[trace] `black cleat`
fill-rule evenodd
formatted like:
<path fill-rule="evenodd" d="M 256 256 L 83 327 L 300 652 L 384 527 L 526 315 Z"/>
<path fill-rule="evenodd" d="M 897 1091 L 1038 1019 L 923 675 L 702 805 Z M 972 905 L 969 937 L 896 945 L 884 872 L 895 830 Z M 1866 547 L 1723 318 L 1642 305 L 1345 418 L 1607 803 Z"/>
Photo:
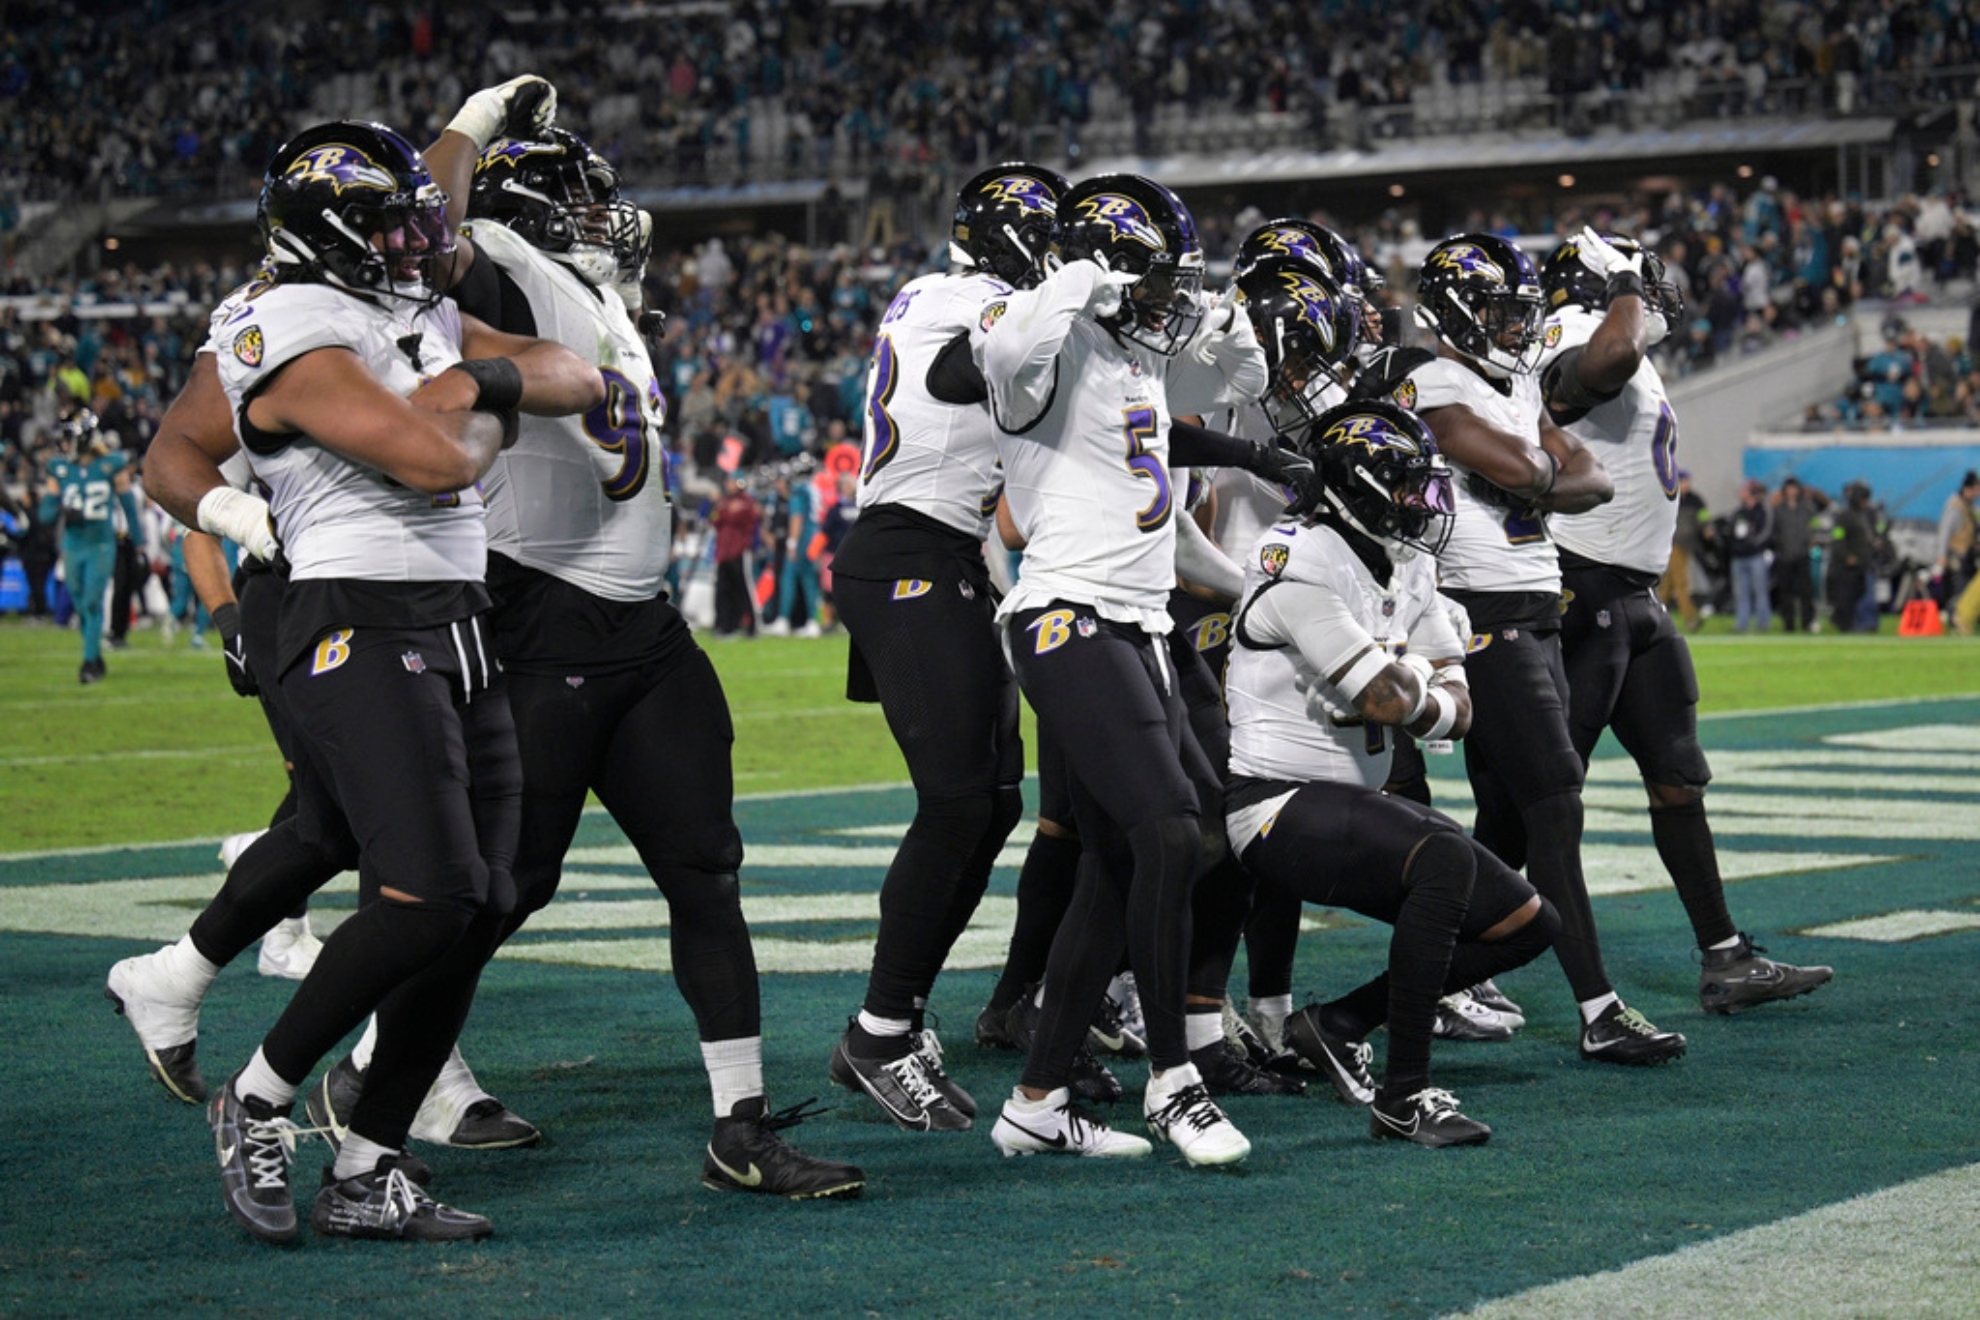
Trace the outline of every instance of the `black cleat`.
<path fill-rule="evenodd" d="M 910 1034 L 914 1053 L 920 1060 L 926 1075 L 952 1107 L 965 1116 L 973 1120 L 977 1113 L 977 1105 L 971 1094 L 948 1074 L 943 1064 L 944 1052 L 936 1031 L 930 1027 Z"/>
<path fill-rule="evenodd" d="M 1284 1037 L 1287 1048 L 1329 1081 L 1341 1103 L 1366 1106 L 1373 1102 L 1376 1088 L 1369 1069 L 1373 1051 L 1365 1042 L 1353 1041 L 1328 1031 L 1322 1024 L 1320 1006 L 1315 1003 L 1295 1012 L 1286 1019 Z"/>
<path fill-rule="evenodd" d="M 1832 979 L 1832 969 L 1826 966 L 1798 967 L 1758 956 L 1764 951 L 1742 932 L 1735 948 L 1704 951 L 1699 984 L 1699 995 L 1702 1008 L 1709 1013 L 1729 1015 L 1763 1003 L 1789 999 L 1812 992 Z"/>
<path fill-rule="evenodd" d="M 858 1198 L 866 1185 L 862 1170 L 852 1165 L 809 1155 L 787 1144 L 777 1133 L 823 1111 L 806 1109 L 816 1101 L 808 1100 L 786 1110 L 770 1113 L 765 1097 L 757 1096 L 736 1103 L 729 1117 L 717 1120 L 706 1150 L 702 1181 L 707 1188 L 778 1195 L 796 1200 Z"/>
<path fill-rule="evenodd" d="M 1473 1000 L 1484 1007 L 1498 1013 L 1505 1022 L 1516 1030 L 1525 1025 L 1525 1016 L 1521 1007 L 1506 996 L 1490 978 L 1471 987 L 1464 992 Z"/>
<path fill-rule="evenodd" d="M 967 1131 L 972 1125 L 972 1119 L 956 1108 L 930 1078 L 919 1055 L 911 1051 L 896 1060 L 852 1054 L 851 1047 L 852 1026 L 834 1047 L 830 1063 L 830 1076 L 835 1083 L 868 1095 L 894 1124 L 910 1131 Z"/>
<path fill-rule="evenodd" d="M 1511 1040 L 1516 1029 L 1507 1018 L 1473 998 L 1468 992 L 1461 991 L 1438 1000 L 1432 1022 L 1432 1036 L 1436 1038 L 1483 1043 L 1501 1043 Z M 1518 1021 L 1523 1025 L 1523 1015 Z"/>
<path fill-rule="evenodd" d="M 1009 1012 L 1009 1006 L 1000 1008 L 993 1005 L 986 1005 L 977 1016 L 974 1026 L 974 1041 L 978 1048 L 1012 1050 L 1017 1048 L 1010 1036 L 1006 1024 Z"/>
<path fill-rule="evenodd" d="M 356 1068 L 351 1057 L 347 1055 L 326 1071 L 316 1086 L 310 1088 L 305 1101 L 305 1111 L 312 1125 L 317 1129 L 334 1151 L 340 1148 L 348 1130 L 348 1120 L 362 1093 L 363 1073 Z"/>
<path fill-rule="evenodd" d="M 1295 1076 L 1258 1067 L 1247 1057 L 1233 1050 L 1227 1041 L 1219 1040 L 1190 1053 L 1190 1062 L 1196 1066 L 1205 1087 L 1212 1096 L 1300 1095 L 1306 1090 L 1306 1083 Z"/>
<path fill-rule="evenodd" d="M 1121 1006 L 1109 995 L 1103 995 L 1096 1010 L 1094 1021 L 1089 1028 L 1088 1045 L 1095 1053 L 1106 1053 L 1129 1059 L 1144 1057 L 1146 1053 L 1146 1041 L 1125 1023 L 1121 1011 Z"/>
<path fill-rule="evenodd" d="M 1118 1080 L 1094 1053 L 1090 1031 L 1088 1038 L 1081 1043 L 1073 1058 L 1067 1084 L 1074 1097 L 1087 1103 L 1112 1103 L 1122 1098 L 1124 1090 Z M 1041 1011 L 1035 1002 L 1035 990 L 1030 990 L 1010 1007 L 1007 1017 L 1007 1032 L 1017 1050 L 1028 1053 L 1038 1026 Z"/>
<path fill-rule="evenodd" d="M 1370 1133 L 1374 1140 L 1402 1140 L 1433 1148 L 1461 1145 L 1482 1145 L 1491 1137 L 1491 1128 L 1458 1112 L 1456 1097 L 1446 1090 L 1427 1087 L 1408 1096 L 1391 1100 L 1379 1092 L 1371 1108 Z"/>
<path fill-rule="evenodd" d="M 1660 1031 L 1638 1012 L 1625 1006 L 1619 1001 L 1610 1005 L 1592 1022 L 1585 1025 L 1580 1040 L 1579 1051 L 1582 1059 L 1633 1065 L 1654 1065 L 1677 1059 L 1684 1054 L 1688 1043 L 1682 1034 Z"/>
<path fill-rule="evenodd" d="M 293 1161 L 298 1130 L 289 1117 L 289 1109 L 238 1095 L 235 1078 L 227 1083 L 209 1104 L 209 1118 L 223 1182 L 223 1201 L 230 1214 L 253 1235 L 265 1241 L 284 1244 L 296 1237 L 297 1225 L 287 1166 Z"/>
<path fill-rule="evenodd" d="M 411 1177 L 398 1156 L 386 1156 L 372 1170 L 341 1181 L 334 1176 L 334 1166 L 326 1167 L 311 1217 L 311 1226 L 318 1235 L 349 1238 L 439 1242 L 484 1240 L 494 1233 L 490 1219 L 438 1203 Z"/>

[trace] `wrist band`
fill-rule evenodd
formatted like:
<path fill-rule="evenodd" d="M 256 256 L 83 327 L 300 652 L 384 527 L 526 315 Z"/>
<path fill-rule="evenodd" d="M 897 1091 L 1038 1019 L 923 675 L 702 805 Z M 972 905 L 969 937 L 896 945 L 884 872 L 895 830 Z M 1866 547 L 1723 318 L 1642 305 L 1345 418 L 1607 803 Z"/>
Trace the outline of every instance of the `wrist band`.
<path fill-rule="evenodd" d="M 1628 296 L 1643 297 L 1645 290 L 1642 278 L 1638 273 L 1627 270 L 1620 270 L 1610 275 L 1607 280 L 1605 292 L 1607 300 L 1613 302 L 1617 297 Z"/>
<path fill-rule="evenodd" d="M 223 637 L 230 638 L 240 635 L 240 617 L 238 604 L 230 602 L 213 609 L 210 613 L 213 623 Z"/>
<path fill-rule="evenodd" d="M 481 411 L 500 412 L 515 408 L 520 402 L 523 388 L 520 369 L 512 359 L 503 357 L 458 361 L 449 368 L 467 375 L 477 383 L 478 393 L 474 408 Z"/>
<path fill-rule="evenodd" d="M 1455 724 L 1457 716 L 1457 704 L 1454 699 L 1440 689 L 1430 689 L 1427 702 L 1436 708 L 1437 716 L 1431 727 L 1419 736 L 1420 741 L 1437 741 L 1445 738 Z"/>

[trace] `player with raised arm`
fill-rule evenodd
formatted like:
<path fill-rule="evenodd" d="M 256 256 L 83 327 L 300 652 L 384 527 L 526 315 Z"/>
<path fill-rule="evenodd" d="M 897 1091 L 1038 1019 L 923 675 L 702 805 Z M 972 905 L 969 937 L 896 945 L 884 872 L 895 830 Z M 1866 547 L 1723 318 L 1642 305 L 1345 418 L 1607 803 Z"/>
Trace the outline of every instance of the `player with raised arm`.
<path fill-rule="evenodd" d="M 881 320 L 869 371 L 858 519 L 833 560 L 834 597 L 851 639 L 847 696 L 880 703 L 916 787 L 917 811 L 880 891 L 880 923 L 864 1003 L 831 1054 L 832 1079 L 871 1098 L 893 1123 L 913 1131 L 963 1130 L 972 1126 L 976 1102 L 945 1073 L 939 1042 L 923 1018 L 928 997 L 950 949 L 976 909 L 1002 846 L 1023 813 L 1018 691 L 995 620 L 996 598 L 981 549 L 1003 488 L 995 431 L 969 344 L 988 307 L 1044 278 L 1064 178 L 1041 167 L 1014 161 L 976 174 L 957 193 L 948 271 L 917 277 L 898 291 Z"/>
<path fill-rule="evenodd" d="M 1066 755 L 1083 854 L 1078 888 L 1051 950 L 1039 1027 L 1023 1076 L 991 1134 L 1004 1153 L 1144 1154 L 1149 1143 L 1111 1129 L 1071 1104 L 1066 1075 L 1125 946 L 1135 973 L 1148 1026 L 1151 1073 L 1143 1108 L 1152 1128 L 1195 1164 L 1234 1162 L 1250 1145 L 1212 1100 L 1190 1060 L 1183 1020 L 1192 886 L 1205 861 L 1198 792 L 1185 768 L 1185 747 L 1195 750 L 1164 637 L 1171 627 L 1165 604 L 1176 573 L 1175 495 L 1169 477 L 1171 409 L 1196 413 L 1258 397 L 1265 385 L 1263 358 L 1247 318 L 1202 296 L 1203 253 L 1189 211 L 1169 190 L 1136 175 L 1110 175 L 1083 181 L 1060 199 L 1059 242 L 1066 264 L 1036 287 L 985 308 L 977 350 L 987 382 L 1015 531 L 1028 543 L 1024 574 L 1000 610 L 1021 685 Z"/>
<path fill-rule="evenodd" d="M 1555 426 L 1545 412 L 1535 368 L 1541 347 L 1542 302 L 1537 270 L 1523 251 L 1495 235 L 1464 234 L 1441 241 L 1420 268 L 1418 321 L 1438 338 L 1437 358 L 1416 368 L 1396 389 L 1396 400 L 1421 412 L 1448 460 L 1460 474 L 1454 532 L 1440 563 L 1443 591 L 1467 611 L 1474 630 L 1466 665 L 1473 686 L 1474 721 L 1464 745 L 1467 772 L 1478 805 L 1474 837 L 1510 866 L 1520 867 L 1560 914 L 1563 929 L 1553 945 L 1579 1005 L 1581 1057 L 1616 1063 L 1653 1064 L 1681 1056 L 1686 1044 L 1681 1034 L 1659 1031 L 1615 994 L 1604 968 L 1581 862 L 1583 770 L 1568 729 L 1568 693 L 1560 652 L 1561 579 L 1558 557 L 1546 529 L 1549 514 L 1587 512 L 1612 498 L 1614 485 L 1591 451 Z"/>
<path fill-rule="evenodd" d="M 1438 999 L 1448 990 L 1521 966 L 1544 951 L 1558 926 L 1552 910 L 1529 885 L 1443 815 L 1385 792 L 1392 730 L 1402 727 L 1423 738 L 1462 737 L 1472 719 L 1460 639 L 1437 592 L 1435 557 L 1451 533 L 1455 507 L 1451 477 L 1423 420 L 1392 403 L 1346 403 L 1325 414 L 1301 439 L 1324 481 L 1313 517 L 1285 520 L 1266 530 L 1248 555 L 1227 683 L 1232 725 L 1232 775 L 1227 802 L 1231 845 L 1268 886 L 1394 924 L 1387 974 L 1340 999 L 1290 1016 L 1286 1032 L 1325 1064 L 1323 1071 L 1344 1100 L 1371 1105 L 1370 1135 L 1434 1146 L 1482 1143 L 1492 1130 L 1460 1113 L 1454 1095 L 1430 1085 L 1430 1040 Z M 1389 1032 L 1383 1084 L 1370 1086 L 1363 1038 L 1383 1024 Z"/>
<path fill-rule="evenodd" d="M 1702 961 L 1698 994 L 1705 1011 L 1722 1014 L 1811 992 L 1833 977 L 1827 966 L 1801 968 L 1762 957 L 1729 913 L 1703 797 L 1712 775 L 1697 734 L 1697 682 L 1687 644 L 1655 594 L 1670 557 L 1678 506 L 1678 422 L 1648 351 L 1682 318 L 1682 296 L 1666 277 L 1661 258 L 1633 240 L 1585 230 L 1555 248 L 1540 271 L 1550 316 L 1543 331 L 1540 378 L 1553 419 L 1595 453 L 1613 477 L 1617 497 L 1597 510 L 1552 519 L 1549 530 L 1559 547 L 1566 601 L 1562 643 L 1569 693 L 1568 727 L 1584 766 L 1606 727 L 1612 729 L 1639 769 L 1647 792 L 1653 841 L 1690 920 Z"/>

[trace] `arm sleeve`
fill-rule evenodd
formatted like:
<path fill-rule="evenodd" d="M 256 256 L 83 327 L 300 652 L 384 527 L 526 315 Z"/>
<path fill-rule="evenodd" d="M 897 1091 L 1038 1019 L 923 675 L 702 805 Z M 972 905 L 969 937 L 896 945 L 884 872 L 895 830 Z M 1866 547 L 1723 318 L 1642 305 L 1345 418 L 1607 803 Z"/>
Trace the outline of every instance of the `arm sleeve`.
<path fill-rule="evenodd" d="M 1232 467 L 1252 471 L 1256 457 L 1256 446 L 1253 442 L 1187 422 L 1172 421 L 1170 431 L 1170 466 L 1177 468 Z"/>
<path fill-rule="evenodd" d="M 1353 617 L 1341 595 L 1333 588 L 1320 583 L 1286 580 L 1259 594 L 1246 616 L 1246 628 L 1263 642 L 1295 645 L 1306 662 L 1323 676 L 1330 676 L 1375 644 L 1372 638 Z M 1342 691 L 1350 701 L 1357 697 L 1366 680 L 1353 691 Z"/>
<path fill-rule="evenodd" d="M 979 358 L 994 416 L 1004 430 L 1017 435 L 1030 428 L 1050 408 L 1057 384 L 1057 358 L 1077 315 L 1085 309 L 1101 271 L 1089 261 L 1076 261 L 1060 269 L 1031 291 L 1016 292 L 984 308 L 983 327 L 972 333 L 972 350 Z"/>
<path fill-rule="evenodd" d="M 1578 344 L 1559 353 L 1542 371 L 1541 381 L 1543 396 L 1557 419 L 1576 420 L 1592 409 L 1619 396 L 1623 390 L 1604 392 L 1591 389 L 1580 379 L 1579 366 L 1586 345 Z"/>
<path fill-rule="evenodd" d="M 1176 568 L 1178 576 L 1186 581 L 1207 587 L 1233 599 L 1241 596 L 1243 589 L 1243 575 L 1241 569 L 1213 544 L 1192 517 L 1177 518 Z"/>
<path fill-rule="evenodd" d="M 983 375 L 972 358 L 970 349 L 971 331 L 965 330 L 957 333 L 939 352 L 929 370 L 926 381 L 928 392 L 939 401 L 954 405 L 974 405 L 984 403 L 989 397 L 988 389 Z"/>

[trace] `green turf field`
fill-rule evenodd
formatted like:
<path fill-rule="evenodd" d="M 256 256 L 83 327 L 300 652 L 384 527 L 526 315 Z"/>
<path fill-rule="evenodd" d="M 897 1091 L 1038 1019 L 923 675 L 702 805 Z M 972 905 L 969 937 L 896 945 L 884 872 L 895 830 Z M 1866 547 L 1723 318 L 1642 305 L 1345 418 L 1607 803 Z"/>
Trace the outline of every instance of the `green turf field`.
<path fill-rule="evenodd" d="M 1969 1099 L 1980 1076 L 1966 1013 L 1980 925 L 1980 648 L 1957 640 L 1701 637 L 1695 647 L 1717 780 L 1712 803 L 1735 916 L 1786 960 L 1835 964 L 1838 980 L 1815 996 L 1728 1020 L 1699 1014 L 1683 916 L 1655 861 L 1631 767 L 1606 755 L 1590 771 L 1587 863 L 1613 976 L 1634 1005 L 1692 1038 L 1688 1058 L 1660 1071 L 1605 1070 L 1574 1059 L 1573 1008 L 1549 960 L 1505 981 L 1532 1021 L 1509 1046 L 1439 1046 L 1437 1076 L 1498 1132 L 1486 1148 L 1436 1153 L 1369 1143 L 1361 1117 L 1321 1096 L 1232 1102 L 1256 1152 L 1240 1173 L 1192 1172 L 1166 1156 L 1121 1163 L 999 1159 L 985 1132 L 916 1138 L 872 1122 L 825 1086 L 825 1055 L 862 987 L 879 875 L 913 804 L 877 713 L 838 701 L 842 643 L 769 640 L 712 647 L 736 709 L 747 905 L 765 974 L 766 1071 L 778 1104 L 821 1093 L 842 1107 L 795 1130 L 798 1143 L 862 1163 L 871 1181 L 863 1202 L 801 1206 L 705 1192 L 695 1180 L 708 1109 L 690 1018 L 667 978 L 666 913 L 605 818 L 587 818 L 562 896 L 492 967 L 463 1045 L 484 1083 L 552 1134 L 545 1148 L 506 1154 L 436 1153 L 442 1197 L 495 1217 L 499 1236 L 481 1247 L 427 1250 L 304 1241 L 286 1252 L 250 1242 L 224 1215 L 202 1116 L 163 1097 L 99 990 L 110 962 L 176 936 L 219 881 L 211 839 L 265 817 L 280 783 L 257 712 L 227 691 L 215 654 L 165 653 L 139 633 L 102 686 L 76 686 L 74 635 L 0 624 L 0 1023 L 16 1046 L 0 1104 L 0 1315 L 307 1311 L 342 1305 L 385 1314 L 1103 1314 L 1145 1308 L 1218 1315 L 1441 1315 L 1493 1302 L 1495 1315 L 1698 1315 L 1714 1304 L 1752 1316 L 1980 1314 L 1980 1267 L 1971 1244 L 1980 1191 Z M 952 1073 L 989 1105 L 1016 1079 L 1016 1057 L 975 1050 L 967 1032 L 1000 957 L 1016 871 L 1006 865 L 938 991 Z M 207 1004 L 200 1044 L 210 1078 L 243 1062 L 290 990 L 242 965 L 222 976 Z M 1382 959 L 1388 931 L 1354 919 L 1303 940 L 1297 993 L 1337 993 Z M 1432 762 L 1440 802 L 1464 820 L 1469 803 L 1455 764 Z M 353 901 L 338 885 L 317 906 L 326 924 Z M 312 1185 L 320 1147 L 298 1163 L 298 1188 Z"/>

